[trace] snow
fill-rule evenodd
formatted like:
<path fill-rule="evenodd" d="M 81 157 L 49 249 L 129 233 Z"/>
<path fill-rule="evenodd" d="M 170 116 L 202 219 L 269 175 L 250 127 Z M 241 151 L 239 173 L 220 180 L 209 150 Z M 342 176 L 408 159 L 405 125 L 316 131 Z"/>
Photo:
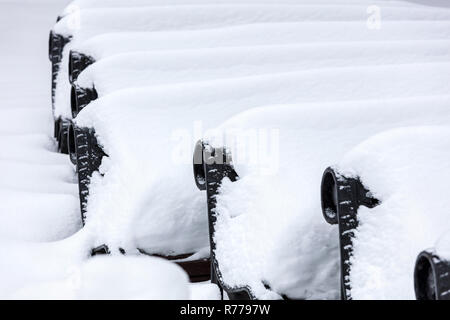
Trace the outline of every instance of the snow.
<path fill-rule="evenodd" d="M 46 299 L 129 298 L 146 299 L 150 298 L 185 299 L 191 296 L 185 272 L 172 263 L 149 257 L 118 257 L 94 259 L 89 258 L 93 244 L 87 233 L 80 231 L 81 225 L 77 183 L 74 169 L 66 155 L 58 154 L 52 135 L 53 121 L 50 104 L 50 68 L 47 55 L 47 35 L 57 14 L 65 3 L 58 0 L 0 0 L 0 31 L 2 59 L 0 59 L 0 83 L 2 87 L 0 94 L 0 193 L 0 250 L 2 254 L 0 261 L 0 299 Z M 106 288 L 103 280 L 112 284 Z"/>
<path fill-rule="evenodd" d="M 146 257 L 105 257 L 92 259 L 84 265 L 80 273 L 81 283 L 79 290 L 79 298 L 86 299 L 94 299 L 100 297 L 103 299 L 141 299 L 149 300 L 160 299 L 181 300 L 189 298 L 188 279 L 186 273 L 182 271 L 180 267 L 165 260 L 161 259 Z M 158 290 L 149 290 L 149 288 L 158 288 Z"/>
<path fill-rule="evenodd" d="M 53 29 L 56 33 L 68 36 L 74 36 L 70 44 L 66 45 L 61 63 L 64 68 L 58 73 L 55 97 L 55 117 L 70 118 L 70 107 L 68 103 L 70 95 L 70 86 L 68 82 L 68 53 L 73 46 L 99 34 L 111 32 L 175 30 L 180 29 L 186 30 L 216 28 L 227 26 L 257 23 L 295 22 L 299 21 L 308 22 L 313 22 L 320 25 L 319 29 L 327 29 L 331 26 L 323 22 L 334 21 L 359 21 L 359 29 L 370 30 L 367 26 L 367 20 L 370 15 L 367 11 L 367 5 L 321 5 L 309 6 L 239 5 L 217 5 L 213 6 L 196 6 L 160 7 L 92 9 L 80 10 L 77 17 L 67 16 L 57 23 Z M 409 8 L 390 6 L 383 8 L 383 21 L 400 20 L 417 20 L 424 21 L 436 19 L 443 20 L 450 17 L 450 10 L 436 10 L 432 8 Z M 311 28 L 306 31 L 311 34 Z"/>

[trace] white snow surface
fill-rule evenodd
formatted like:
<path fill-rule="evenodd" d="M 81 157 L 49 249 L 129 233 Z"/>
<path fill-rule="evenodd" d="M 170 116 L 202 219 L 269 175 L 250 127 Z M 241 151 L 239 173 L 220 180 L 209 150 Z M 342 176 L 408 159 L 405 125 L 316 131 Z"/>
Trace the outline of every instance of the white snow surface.
<path fill-rule="evenodd" d="M 66 2 L 58 0 L 0 0 L 0 45 L 1 53 L 0 66 L 1 70 L 0 113 L 0 250 L 2 254 L 0 260 L 0 299 L 101 299 L 111 298 L 140 299 L 185 299 L 194 296 L 187 282 L 186 274 L 174 264 L 159 259 L 146 257 L 115 257 L 90 259 L 90 253 L 93 243 L 80 229 L 81 225 L 78 191 L 75 173 L 67 155 L 58 154 L 52 136 L 53 121 L 50 104 L 50 68 L 47 52 L 47 34 L 56 16 Z M 213 294 L 212 289 L 204 290 L 204 295 Z"/>
<path fill-rule="evenodd" d="M 220 129 L 221 134 L 209 138 L 213 145 L 224 145 L 232 149 L 234 165 L 241 179 L 234 183 L 228 182 L 222 185 L 221 194 L 217 197 L 216 252 L 225 281 L 232 286 L 250 285 L 258 298 L 268 294 L 261 281 L 269 284 L 277 292 L 281 292 L 297 298 L 338 298 L 338 240 L 337 229 L 326 224 L 321 214 L 319 193 L 322 174 L 326 167 L 336 162 L 357 144 L 375 134 L 391 128 L 418 125 L 446 125 L 450 119 L 448 110 L 449 96 L 422 98 L 316 104 L 304 104 L 296 106 L 277 106 L 252 109 L 227 121 Z M 385 245 L 374 253 L 372 258 L 384 260 L 390 256 L 382 251 L 389 247 L 392 254 L 392 263 L 399 263 L 398 255 L 392 253 L 400 248 L 386 234 Z M 270 136 L 258 136 L 252 140 L 247 133 L 253 130 L 278 130 L 279 145 L 268 140 Z M 413 290 L 408 282 L 403 284 L 389 297 L 410 298 Z M 369 245 L 376 246 L 384 231 L 385 223 L 380 221 L 380 228 L 366 236 Z M 423 217 L 431 214 L 425 208 L 428 203 L 426 199 L 416 197 L 423 208 L 416 208 L 414 212 L 423 209 L 423 214 L 409 223 L 416 229 Z M 353 285 L 373 297 L 384 297 L 375 295 L 374 288 L 368 289 L 366 283 L 361 283 L 355 274 Z M 376 261 L 359 269 L 365 277 L 372 278 L 372 268 L 377 267 Z M 409 254 L 417 256 L 418 252 L 429 246 L 419 240 Z M 435 162 L 442 161 L 445 153 L 434 145 L 428 146 L 441 156 Z M 398 268 L 400 273 L 414 266 L 414 260 L 411 264 L 405 263 Z M 367 163 L 376 162 L 377 157 L 372 153 L 366 158 Z M 410 241 L 415 232 L 412 228 L 409 233 L 401 234 Z M 387 153 L 395 160 L 398 153 L 390 149 Z M 384 288 L 376 288 L 380 295 L 391 292 Z M 373 247 L 362 252 L 359 258 L 373 251 Z M 401 276 L 411 281 L 411 271 Z M 411 214 L 411 208 L 418 204 L 414 203 L 404 213 Z M 391 265 L 384 273 L 389 273 L 395 268 Z M 392 167 L 402 167 L 401 160 Z M 370 213 L 372 219 L 378 219 L 375 213 Z M 422 149 L 418 145 L 415 153 L 420 153 Z M 411 147 L 415 147 L 416 140 L 411 140 Z M 440 228 L 429 233 L 435 236 Z M 446 169 L 445 162 L 437 167 Z M 407 170 L 416 168 L 403 165 Z M 415 179 L 413 175 L 408 182 Z"/>
<path fill-rule="evenodd" d="M 332 26 L 327 23 L 331 21 L 350 22 L 359 22 L 359 30 L 367 30 L 368 19 L 370 15 L 367 4 L 348 4 L 334 5 L 329 3 L 303 6 L 285 5 L 231 5 L 173 6 L 130 8 L 86 9 L 65 17 L 55 25 L 53 29 L 56 33 L 74 37 L 65 48 L 61 62 L 62 68 L 58 75 L 55 96 L 55 117 L 70 118 L 70 107 L 68 103 L 70 95 L 70 86 L 68 82 L 68 54 L 71 49 L 86 40 L 100 34 L 114 32 L 140 31 L 183 30 L 218 28 L 228 26 L 262 23 L 293 22 L 300 21 L 315 24 L 318 29 L 332 30 Z M 383 22 L 415 20 L 419 21 L 444 20 L 450 17 L 450 10 L 446 9 L 437 10 L 431 7 L 423 7 L 385 6 L 383 10 Z M 305 31 L 317 37 L 313 30 L 309 28 Z M 378 6 L 382 6 L 384 2 L 380 2 Z M 168 43 L 168 38 L 163 40 Z M 412 34 L 411 30 L 407 30 Z"/>

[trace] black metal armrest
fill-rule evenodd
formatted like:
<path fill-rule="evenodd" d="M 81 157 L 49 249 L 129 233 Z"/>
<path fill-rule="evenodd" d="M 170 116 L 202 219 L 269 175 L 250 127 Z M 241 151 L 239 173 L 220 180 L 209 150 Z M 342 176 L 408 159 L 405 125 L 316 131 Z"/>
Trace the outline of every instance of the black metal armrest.
<path fill-rule="evenodd" d="M 351 299 L 351 288 L 349 279 L 350 269 L 350 258 L 353 252 L 353 242 L 354 232 L 358 225 L 357 211 L 361 205 L 370 208 L 377 206 L 380 202 L 364 187 L 359 178 L 350 178 L 341 175 L 331 168 L 327 168 L 323 175 L 321 186 L 321 196 L 322 212 L 325 219 L 329 224 L 337 224 L 339 228 L 340 260 L 341 260 L 341 299 L 346 300 Z"/>
<path fill-rule="evenodd" d="M 419 300 L 450 300 L 450 261 L 444 259 L 438 256 L 432 249 L 428 251 L 424 251 L 420 253 L 416 261 L 414 275 L 414 279 L 416 298 Z"/>

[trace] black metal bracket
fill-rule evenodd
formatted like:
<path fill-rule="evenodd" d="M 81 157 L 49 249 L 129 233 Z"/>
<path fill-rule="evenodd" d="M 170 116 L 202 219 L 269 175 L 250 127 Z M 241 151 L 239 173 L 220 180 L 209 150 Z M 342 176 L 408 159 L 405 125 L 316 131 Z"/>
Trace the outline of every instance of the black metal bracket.
<path fill-rule="evenodd" d="M 323 174 L 321 186 L 321 196 L 322 212 L 325 219 L 329 224 L 338 224 L 339 230 L 340 259 L 341 261 L 341 299 L 346 300 L 351 300 L 350 271 L 350 259 L 353 253 L 353 242 L 354 232 L 358 225 L 357 211 L 361 205 L 371 208 L 379 205 L 380 201 L 372 196 L 372 194 L 364 187 L 359 178 L 351 178 L 341 175 L 331 168 L 327 168 Z"/>
<path fill-rule="evenodd" d="M 59 127 L 55 128 L 55 134 L 57 134 L 58 150 L 60 153 L 65 154 L 69 154 L 68 146 L 67 143 L 67 139 L 68 131 L 70 124 L 70 120 L 66 119 L 60 118 L 59 117 L 55 124 Z"/>
<path fill-rule="evenodd" d="M 435 252 L 430 250 L 431 251 L 424 251 L 420 253 L 416 261 L 414 276 L 415 291 L 417 300 L 450 300 L 450 261 L 440 258 Z"/>
<path fill-rule="evenodd" d="M 62 54 L 65 46 L 71 41 L 71 37 L 65 37 L 61 35 L 54 33 L 56 32 L 51 31 L 49 37 L 49 60 L 51 61 L 52 67 L 51 93 L 52 101 L 52 108 L 54 112 L 55 95 L 57 76 L 59 72 L 60 68 L 60 64 L 62 59 Z"/>
<path fill-rule="evenodd" d="M 88 66 L 92 65 L 95 61 L 95 59 L 89 56 L 79 52 L 74 51 L 70 51 L 69 60 L 69 80 L 72 85 L 77 79 L 81 72 L 85 70 Z"/>
<path fill-rule="evenodd" d="M 190 260 L 186 261 L 185 259 L 193 255 L 191 254 L 187 254 L 175 256 L 167 256 L 151 254 L 148 253 L 144 250 L 138 249 L 139 253 L 143 255 L 162 258 L 173 262 L 180 266 L 188 275 L 191 282 L 193 283 L 202 282 L 210 280 L 210 271 L 208 265 L 210 264 L 209 259 Z M 101 245 L 91 250 L 91 256 L 104 255 L 108 255 L 112 253 L 107 245 Z M 117 249 L 122 255 L 126 255 L 126 251 L 122 248 Z"/>

